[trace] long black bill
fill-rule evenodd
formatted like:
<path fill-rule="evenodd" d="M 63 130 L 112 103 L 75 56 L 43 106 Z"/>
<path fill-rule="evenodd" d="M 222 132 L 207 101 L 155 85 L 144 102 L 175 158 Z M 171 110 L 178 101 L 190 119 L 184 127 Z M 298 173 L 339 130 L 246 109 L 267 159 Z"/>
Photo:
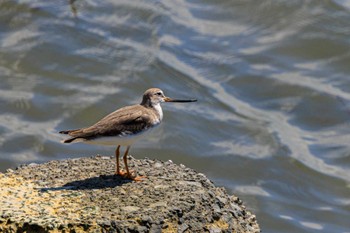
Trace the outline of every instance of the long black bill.
<path fill-rule="evenodd" d="M 163 100 L 166 102 L 177 102 L 182 103 L 191 102 L 195 102 L 198 100 L 196 99 L 183 100 L 179 99 L 174 99 L 167 97 Z"/>

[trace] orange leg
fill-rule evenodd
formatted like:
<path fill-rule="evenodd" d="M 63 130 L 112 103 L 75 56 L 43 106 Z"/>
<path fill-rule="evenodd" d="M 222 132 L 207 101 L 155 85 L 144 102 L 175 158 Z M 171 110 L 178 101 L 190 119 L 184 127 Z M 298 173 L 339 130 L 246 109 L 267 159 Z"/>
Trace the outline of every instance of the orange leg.
<path fill-rule="evenodd" d="M 120 153 L 119 149 L 120 151 L 120 146 L 119 144 L 115 152 L 116 158 L 116 169 L 115 174 L 118 175 L 124 176 L 125 174 L 125 172 L 121 171 L 120 170 L 119 157 Z"/>
<path fill-rule="evenodd" d="M 137 182 L 140 181 L 142 181 L 142 178 L 145 178 L 142 176 L 136 176 L 136 175 L 134 176 L 130 173 L 127 162 L 127 157 L 130 147 L 131 146 L 127 146 L 127 149 L 126 150 L 123 158 L 126 170 L 126 177 L 133 180 Z"/>
<path fill-rule="evenodd" d="M 128 178 L 132 178 L 128 168 L 127 160 L 127 156 L 130 148 L 130 146 L 127 146 L 127 148 L 123 157 L 124 162 L 127 176 Z"/>
<path fill-rule="evenodd" d="M 119 166 L 119 159 L 120 151 L 119 153 L 120 146 L 119 144 L 115 152 L 116 160 L 116 169 L 115 174 L 119 174 L 120 171 Z"/>

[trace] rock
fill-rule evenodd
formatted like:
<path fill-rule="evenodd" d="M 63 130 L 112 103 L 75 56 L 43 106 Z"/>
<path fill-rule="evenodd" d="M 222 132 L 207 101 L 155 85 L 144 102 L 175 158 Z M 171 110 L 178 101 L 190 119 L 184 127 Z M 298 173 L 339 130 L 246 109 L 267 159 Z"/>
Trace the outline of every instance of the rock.
<path fill-rule="evenodd" d="M 127 232 L 217 232 L 260 232 L 256 217 L 244 208 L 240 199 L 234 196 L 229 196 L 223 188 L 218 188 L 204 175 L 182 165 L 177 165 L 170 161 L 164 162 L 156 160 L 145 159 L 139 160 L 129 157 L 129 167 L 147 177 L 141 182 L 136 182 L 114 175 L 114 157 L 96 156 L 95 157 L 55 161 L 42 164 L 23 165 L 16 169 L 0 174 L 0 232 Z"/>
<path fill-rule="evenodd" d="M 181 224 L 178 228 L 178 233 L 182 233 L 186 231 L 189 227 L 186 223 Z"/>
<path fill-rule="evenodd" d="M 162 231 L 162 227 L 160 225 L 154 224 L 150 227 L 149 232 L 152 233 L 161 233 Z"/>
<path fill-rule="evenodd" d="M 121 207 L 121 209 L 127 213 L 130 213 L 138 211 L 140 208 L 135 206 L 124 206 L 126 207 Z"/>

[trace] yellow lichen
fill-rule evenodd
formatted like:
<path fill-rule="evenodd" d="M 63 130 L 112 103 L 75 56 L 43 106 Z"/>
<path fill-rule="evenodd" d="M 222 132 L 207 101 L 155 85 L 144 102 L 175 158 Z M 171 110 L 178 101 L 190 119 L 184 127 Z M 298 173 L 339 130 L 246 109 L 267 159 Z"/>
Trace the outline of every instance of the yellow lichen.
<path fill-rule="evenodd" d="M 222 230 L 227 230 L 229 226 L 228 223 L 220 219 L 221 220 L 219 220 L 207 225 L 207 227 L 208 229 L 213 228 L 218 228 Z"/>
<path fill-rule="evenodd" d="M 178 231 L 178 224 L 171 222 L 169 222 L 165 221 L 168 226 L 166 226 L 168 227 L 162 230 L 163 233 L 177 233 Z"/>
<path fill-rule="evenodd" d="M 14 175 L 0 175 L 0 204 L 1 202 L 0 211 L 0 215 L 6 214 L 11 214 L 9 218 L 17 219 L 26 216 L 30 216 L 31 219 L 45 219 L 46 217 L 48 223 L 53 220 L 59 224 L 68 224 L 67 219 L 79 219 L 83 216 L 88 216 L 93 211 L 98 211 L 98 208 L 94 208 L 82 209 L 81 206 L 82 200 L 85 195 L 77 190 L 57 189 L 53 188 L 52 190 L 41 191 L 41 188 L 32 182 Z M 1 224 L 2 230 L 7 224 Z"/>

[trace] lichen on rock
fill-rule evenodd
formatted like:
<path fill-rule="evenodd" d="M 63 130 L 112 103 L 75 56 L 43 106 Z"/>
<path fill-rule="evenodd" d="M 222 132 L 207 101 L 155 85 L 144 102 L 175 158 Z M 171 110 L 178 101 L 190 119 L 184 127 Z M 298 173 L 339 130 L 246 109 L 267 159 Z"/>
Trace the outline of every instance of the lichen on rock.
<path fill-rule="evenodd" d="M 134 182 L 114 175 L 114 157 L 94 156 L 96 157 L 53 161 L 42 164 L 31 164 L 21 166 L 15 170 L 10 169 L 4 174 L 0 174 L 0 232 L 260 232 L 255 216 L 245 209 L 238 197 L 228 195 L 224 188 L 218 188 L 204 175 L 182 165 L 176 165 L 170 161 L 164 162 L 148 159 L 137 160 L 129 155 L 130 167 L 147 177 L 141 182 Z"/>

